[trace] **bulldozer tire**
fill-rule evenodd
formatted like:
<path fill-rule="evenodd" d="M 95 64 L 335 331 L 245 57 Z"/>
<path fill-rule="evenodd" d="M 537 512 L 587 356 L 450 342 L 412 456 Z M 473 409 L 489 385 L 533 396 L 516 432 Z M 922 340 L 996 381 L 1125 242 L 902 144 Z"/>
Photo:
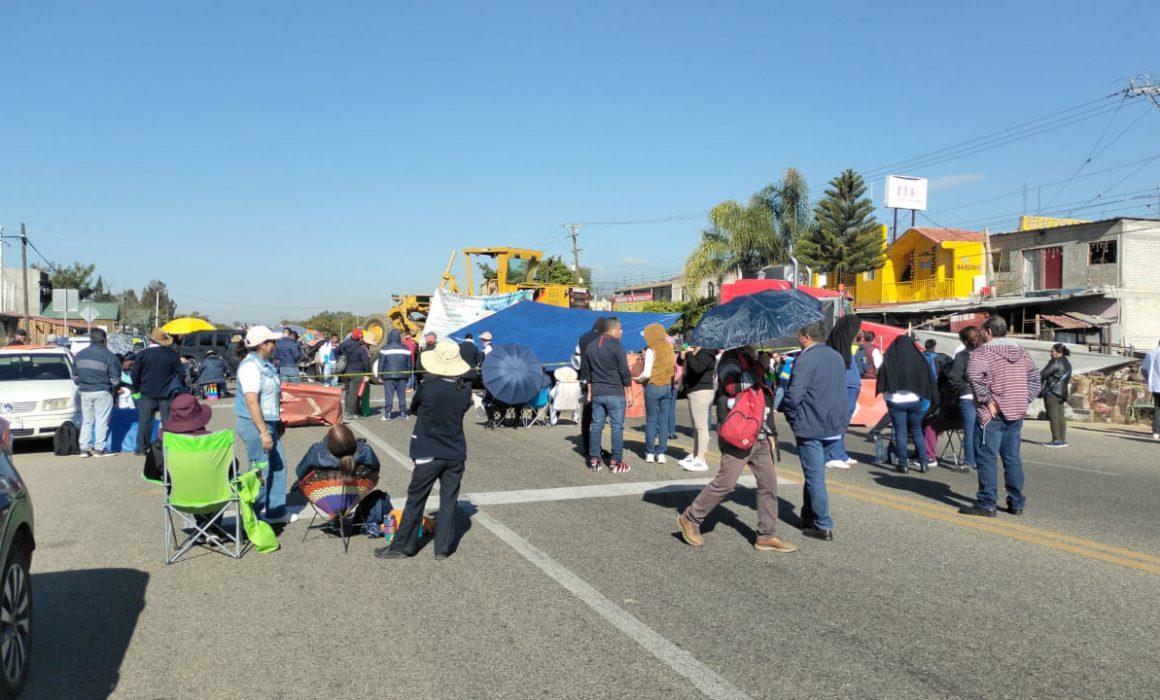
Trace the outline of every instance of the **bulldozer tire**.
<path fill-rule="evenodd" d="M 374 314 L 367 318 L 364 324 L 364 337 L 372 353 L 377 352 L 380 347 L 385 343 L 387 334 L 390 330 L 394 329 L 394 325 L 386 315 L 382 314 Z"/>

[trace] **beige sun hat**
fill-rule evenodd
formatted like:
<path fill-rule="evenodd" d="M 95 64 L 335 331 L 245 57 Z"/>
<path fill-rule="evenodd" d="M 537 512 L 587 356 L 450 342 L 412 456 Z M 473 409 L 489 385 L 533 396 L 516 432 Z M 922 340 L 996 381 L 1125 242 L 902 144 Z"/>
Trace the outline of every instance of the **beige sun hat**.
<path fill-rule="evenodd" d="M 459 345 L 451 340 L 445 339 L 438 342 L 433 348 L 420 354 L 420 363 L 424 370 L 437 375 L 451 377 L 458 377 L 469 371 L 470 367 L 461 357 Z"/>
<path fill-rule="evenodd" d="M 573 382 L 578 380 L 578 375 L 575 369 L 569 366 L 561 367 L 555 370 L 553 374 L 557 381 L 568 382 Z"/>

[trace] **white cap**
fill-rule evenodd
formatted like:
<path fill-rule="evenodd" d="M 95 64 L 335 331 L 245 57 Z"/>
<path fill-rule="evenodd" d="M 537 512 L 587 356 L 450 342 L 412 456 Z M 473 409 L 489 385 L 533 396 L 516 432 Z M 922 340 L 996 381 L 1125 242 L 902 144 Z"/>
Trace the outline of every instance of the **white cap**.
<path fill-rule="evenodd" d="M 283 336 L 266 326 L 259 325 L 250 328 L 247 332 L 245 338 L 245 344 L 247 348 L 255 348 L 267 341 L 276 341 Z"/>

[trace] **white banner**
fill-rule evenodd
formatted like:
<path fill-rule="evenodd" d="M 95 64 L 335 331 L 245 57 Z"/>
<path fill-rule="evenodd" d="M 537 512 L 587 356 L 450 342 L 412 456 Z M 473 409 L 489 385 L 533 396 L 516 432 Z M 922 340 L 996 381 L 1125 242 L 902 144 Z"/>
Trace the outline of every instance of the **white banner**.
<path fill-rule="evenodd" d="M 511 293 L 486 296 L 469 296 L 455 293 L 442 289 L 436 289 L 432 297 L 430 309 L 424 327 L 424 333 L 434 332 L 440 340 L 460 329 L 521 301 L 532 299 L 533 294 L 531 290 L 523 290 Z"/>

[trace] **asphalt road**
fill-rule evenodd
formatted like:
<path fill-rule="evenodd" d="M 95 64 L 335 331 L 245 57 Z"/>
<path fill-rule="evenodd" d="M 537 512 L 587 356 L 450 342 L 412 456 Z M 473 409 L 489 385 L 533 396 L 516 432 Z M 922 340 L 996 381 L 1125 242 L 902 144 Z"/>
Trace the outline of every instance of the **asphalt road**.
<path fill-rule="evenodd" d="M 397 697 L 448 698 L 882 698 L 1150 698 L 1160 694 L 1160 524 L 1153 508 L 1160 485 L 1160 444 L 1129 428 L 1071 426 L 1069 449 L 1051 450 L 1032 443 L 1047 439 L 1047 422 L 1030 422 L 1024 430 L 1028 504 L 1025 516 L 978 519 L 956 514 L 975 494 L 975 476 L 942 469 L 904 476 L 864 463 L 829 476 L 836 540 L 825 544 L 799 535 L 800 469 L 791 445 L 783 447 L 780 535 L 801 547 L 794 555 L 754 551 L 754 491 L 742 486 L 705 526 L 705 546 L 691 549 L 676 537 L 675 516 L 709 477 L 631 457 L 630 474 L 588 473 L 576 451 L 577 429 L 573 425 L 485 431 L 472 413 L 467 421 L 470 454 L 459 518 L 463 538 L 456 556 L 436 563 L 428 547 L 412 560 L 384 562 L 370 555 L 379 542 L 358 536 L 346 555 L 337 540 L 315 533 L 304 543 L 305 520 L 287 526 L 276 554 L 249 552 L 239 561 L 203 551 L 164 567 L 161 490 L 139 479 L 140 460 L 130 455 L 93 460 L 52 456 L 50 445 L 19 446 L 16 462 L 34 497 L 38 548 L 33 559 L 36 639 L 28 698 Z M 375 417 L 356 423 L 384 461 L 382 484 L 401 506 L 409 476 L 404 463 L 410 424 Z M 292 463 L 325 431 L 299 427 L 285 438 Z M 857 433 L 848 442 L 854 456 L 869 460 L 871 444 Z M 627 431 L 630 454 L 640 452 L 643 432 L 639 419 Z M 232 409 L 215 407 L 214 429 L 233 426 Z M 691 444 L 687 427 L 669 454 L 679 458 Z"/>

